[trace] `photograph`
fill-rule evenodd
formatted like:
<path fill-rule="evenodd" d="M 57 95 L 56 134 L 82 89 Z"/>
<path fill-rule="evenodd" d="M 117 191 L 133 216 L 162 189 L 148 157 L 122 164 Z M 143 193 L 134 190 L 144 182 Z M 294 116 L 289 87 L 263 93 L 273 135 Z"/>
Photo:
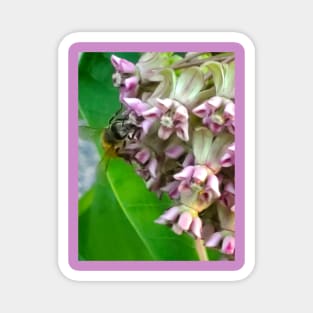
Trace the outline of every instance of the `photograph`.
<path fill-rule="evenodd" d="M 236 57 L 235 52 L 212 49 L 204 51 L 187 51 L 110 51 L 80 52 L 77 58 L 78 92 L 77 99 L 78 137 L 78 261 L 198 261 L 215 262 L 224 261 L 233 262 L 236 258 L 235 177 L 236 173 L 235 158 L 235 129 L 236 119 L 235 115 L 236 99 L 235 95 Z"/>

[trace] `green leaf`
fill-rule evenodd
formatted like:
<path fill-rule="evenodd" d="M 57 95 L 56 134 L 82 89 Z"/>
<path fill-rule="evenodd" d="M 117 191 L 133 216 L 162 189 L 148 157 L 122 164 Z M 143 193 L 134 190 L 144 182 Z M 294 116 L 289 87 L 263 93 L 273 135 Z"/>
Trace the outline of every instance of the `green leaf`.
<path fill-rule="evenodd" d="M 110 165 L 109 179 L 117 199 L 123 211 L 156 260 L 197 260 L 198 258 L 194 246 L 194 239 L 185 234 L 181 236 L 176 235 L 170 228 L 154 223 L 154 222 L 165 210 L 171 206 L 171 202 L 167 197 L 161 200 L 153 193 L 148 191 L 144 183 L 140 177 L 136 175 L 133 169 L 124 162 L 120 160 L 115 160 Z M 133 192 L 128 192 L 130 187 Z"/>
<path fill-rule="evenodd" d="M 92 189 L 93 199 L 88 209 L 83 214 L 79 216 L 79 253 L 86 260 L 152 260 L 152 257 L 123 213 L 120 209 L 118 204 L 112 192 L 108 183 L 102 180 L 101 183 L 96 183 Z"/>
<path fill-rule="evenodd" d="M 91 205 L 93 201 L 94 195 L 94 188 L 92 188 L 86 192 L 85 193 L 79 200 L 78 208 L 79 216 L 86 212 L 86 210 L 88 210 Z"/>
<path fill-rule="evenodd" d="M 216 261 L 220 260 L 223 254 L 217 249 L 215 248 L 206 248 L 207 256 L 208 254 L 208 259 L 211 261 Z"/>
<path fill-rule="evenodd" d="M 131 166 L 119 159 L 111 159 L 107 175 L 101 177 L 93 188 L 94 198 L 90 207 L 84 214 L 80 216 L 79 231 L 79 241 L 80 253 L 85 259 L 93 260 L 199 260 L 194 247 L 194 240 L 189 236 L 185 234 L 178 236 L 168 227 L 153 222 L 172 204 L 168 198 L 158 199 L 155 194 L 147 190 L 141 178 L 137 176 Z"/>

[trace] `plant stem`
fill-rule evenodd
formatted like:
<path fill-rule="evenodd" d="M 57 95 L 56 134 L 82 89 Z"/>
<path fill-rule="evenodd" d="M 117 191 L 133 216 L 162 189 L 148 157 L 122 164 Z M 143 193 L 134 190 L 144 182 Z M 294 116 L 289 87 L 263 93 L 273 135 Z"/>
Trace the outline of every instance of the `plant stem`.
<path fill-rule="evenodd" d="M 203 244 L 203 240 L 202 240 L 199 238 L 197 238 L 195 242 L 196 250 L 199 257 L 199 260 L 202 261 L 207 261 L 209 260 L 207 255 L 206 250 Z"/>

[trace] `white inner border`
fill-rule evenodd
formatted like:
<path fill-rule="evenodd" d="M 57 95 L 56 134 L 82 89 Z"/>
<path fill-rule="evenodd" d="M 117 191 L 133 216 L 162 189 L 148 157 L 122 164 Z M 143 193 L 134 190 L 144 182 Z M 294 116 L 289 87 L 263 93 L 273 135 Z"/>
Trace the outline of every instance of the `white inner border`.
<path fill-rule="evenodd" d="M 67 278 L 77 281 L 234 281 L 246 278 L 253 271 L 255 260 L 255 49 L 251 40 L 244 34 L 231 32 L 106 32 L 84 32 L 68 34 L 60 43 L 58 53 L 58 262 L 60 270 Z M 245 265 L 237 271 L 78 271 L 71 268 L 68 263 L 68 52 L 71 45 L 79 42 L 235 42 L 241 44 L 245 51 Z"/>

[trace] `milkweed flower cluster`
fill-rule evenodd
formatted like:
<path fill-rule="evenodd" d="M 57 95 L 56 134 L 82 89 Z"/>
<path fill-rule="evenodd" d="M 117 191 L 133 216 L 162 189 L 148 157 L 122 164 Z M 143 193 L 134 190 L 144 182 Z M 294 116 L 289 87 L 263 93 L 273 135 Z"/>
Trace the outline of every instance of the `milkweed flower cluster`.
<path fill-rule="evenodd" d="M 173 201 L 173 206 L 169 208 L 157 219 L 156 223 L 167 225 L 177 234 L 187 233 L 202 242 L 204 246 L 217 248 L 226 255 L 233 256 L 235 251 L 235 187 L 234 183 L 235 163 L 235 110 L 234 87 L 234 59 L 232 53 L 187 53 L 183 57 L 174 53 L 144 53 L 136 64 L 112 55 L 111 62 L 115 69 L 113 84 L 120 89 L 120 100 L 129 116 L 138 129 L 135 135 L 128 138 L 119 154 L 134 165 L 138 174 L 143 178 L 148 188 L 160 195 L 165 192 Z"/>

